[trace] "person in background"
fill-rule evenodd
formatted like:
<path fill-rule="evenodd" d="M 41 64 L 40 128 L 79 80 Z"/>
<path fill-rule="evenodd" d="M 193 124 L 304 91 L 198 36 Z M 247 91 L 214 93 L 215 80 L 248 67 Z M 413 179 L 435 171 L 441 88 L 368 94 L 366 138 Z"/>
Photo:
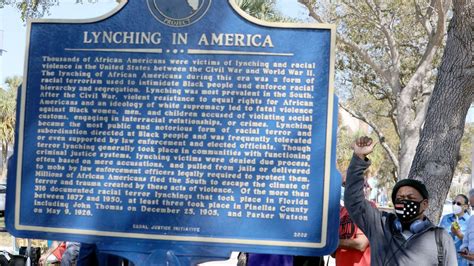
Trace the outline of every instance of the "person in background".
<path fill-rule="evenodd" d="M 462 255 L 460 256 L 468 261 L 468 265 L 474 265 L 474 217 L 472 214 L 467 223 L 467 228 L 464 234 L 463 242 L 460 248 L 460 253 L 458 254 Z M 469 190 L 469 200 L 471 208 L 473 208 L 474 206 L 474 189 Z"/>
<path fill-rule="evenodd" d="M 387 193 L 385 188 L 384 188 L 379 191 L 378 200 L 379 206 L 383 206 L 384 207 L 388 205 L 388 200 L 387 196 L 386 192 Z"/>
<path fill-rule="evenodd" d="M 468 194 L 469 196 L 469 201 L 471 209 L 474 209 L 474 188 L 470 190 Z"/>
<path fill-rule="evenodd" d="M 39 260 L 39 264 L 40 266 L 47 265 L 55 263 L 60 264 L 62 257 L 62 256 L 66 249 L 66 242 L 54 241 L 53 240 L 47 251 L 41 256 Z"/>
<path fill-rule="evenodd" d="M 77 257 L 78 257 L 80 244 L 76 242 L 68 242 L 52 241 L 52 243 L 47 251 L 40 257 L 39 261 L 39 265 L 49 265 L 51 264 L 65 266 L 69 266 L 76 265 Z"/>
<path fill-rule="evenodd" d="M 375 203 L 376 201 L 377 203 L 377 198 L 379 191 L 378 186 L 378 182 L 376 176 L 372 175 L 371 173 L 367 173 L 366 182 L 367 185 L 369 186 L 366 195 L 367 195 L 366 198 L 370 201 Z"/>
<path fill-rule="evenodd" d="M 452 238 L 456 247 L 456 251 L 460 251 L 460 248 L 462 244 L 464 235 L 466 233 L 468 222 L 470 216 L 468 212 L 469 204 L 468 197 L 462 194 L 458 194 L 454 199 L 452 203 L 453 203 L 453 213 L 443 216 L 440 222 L 439 226 L 444 228 L 449 234 Z M 458 264 L 460 266 L 468 266 L 468 261 L 462 257 L 459 253 L 457 256 Z"/>
<path fill-rule="evenodd" d="M 370 266 L 370 250 L 369 241 L 360 229 L 351 219 L 347 210 L 344 206 L 344 200 L 343 202 L 344 195 L 343 193 L 345 184 L 345 180 L 343 180 L 343 185 L 341 189 L 340 223 L 339 228 L 339 245 L 334 255 L 336 262 L 336 266 Z M 370 187 L 367 181 L 364 184 L 364 192 L 366 199 L 370 191 Z M 371 202 L 373 205 L 375 208 L 375 203 Z M 344 175 L 343 179 L 345 179 Z"/>
<path fill-rule="evenodd" d="M 474 220 L 473 216 L 471 216 L 468 222 L 467 229 L 464 235 L 463 242 L 460 248 L 460 253 L 459 251 L 460 256 L 468 261 L 468 265 L 472 266 L 473 264 L 474 266 Z"/>
<path fill-rule="evenodd" d="M 80 247 L 80 243 L 76 242 L 66 242 L 66 249 L 62 255 L 61 264 L 61 266 L 71 266 L 76 265 L 78 257 Z"/>
<path fill-rule="evenodd" d="M 115 255 L 102 252 L 95 243 L 80 243 L 80 247 L 76 266 L 114 266 L 118 265 L 123 266 L 133 266 L 134 264 L 130 261 L 124 258 Z"/>

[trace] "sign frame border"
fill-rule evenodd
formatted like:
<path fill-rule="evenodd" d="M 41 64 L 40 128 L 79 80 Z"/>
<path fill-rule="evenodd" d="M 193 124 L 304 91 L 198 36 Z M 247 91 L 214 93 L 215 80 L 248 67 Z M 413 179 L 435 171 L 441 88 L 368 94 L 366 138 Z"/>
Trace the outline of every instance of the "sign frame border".
<path fill-rule="evenodd" d="M 189 242 L 195 242 L 219 244 L 230 244 L 260 246 L 272 246 L 294 248 L 325 248 L 327 243 L 328 237 L 329 195 L 332 165 L 331 161 L 332 157 L 332 152 L 331 147 L 333 143 L 333 123 L 335 95 L 334 96 L 336 31 L 336 26 L 332 24 L 308 23 L 294 23 L 268 22 L 252 17 L 240 9 L 234 0 L 227 0 L 230 7 L 243 19 L 256 25 L 273 28 L 300 29 L 321 29 L 330 30 L 330 46 L 328 95 L 326 125 L 326 145 L 325 150 L 323 198 L 321 237 L 321 242 L 315 242 L 279 241 L 265 240 L 209 237 L 182 236 L 174 235 L 116 232 L 112 231 L 94 230 L 88 230 L 64 228 L 22 225 L 20 222 L 21 188 L 23 159 L 23 142 L 25 126 L 27 84 L 31 31 L 33 23 L 54 23 L 83 24 L 99 22 L 108 18 L 117 13 L 126 6 L 129 0 L 125 0 L 109 12 L 99 17 L 87 19 L 36 19 L 28 21 L 27 26 L 27 43 L 25 48 L 24 81 L 22 85 L 21 92 L 18 134 L 18 149 L 16 169 L 15 192 L 14 229 L 18 231 L 39 231 L 46 233 L 89 235 L 108 237 L 132 238 L 146 240 L 159 240 Z"/>

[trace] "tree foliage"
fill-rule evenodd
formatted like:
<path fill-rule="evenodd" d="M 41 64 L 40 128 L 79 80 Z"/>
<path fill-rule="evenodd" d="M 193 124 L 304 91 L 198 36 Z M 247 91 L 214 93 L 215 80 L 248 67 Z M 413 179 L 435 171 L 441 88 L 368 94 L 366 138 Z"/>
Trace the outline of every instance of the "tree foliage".
<path fill-rule="evenodd" d="M 435 221 L 449 188 L 457 161 L 461 159 L 458 169 L 458 175 L 470 173 L 470 146 L 471 137 L 465 138 L 461 141 L 466 113 L 474 97 L 473 82 L 474 44 L 472 14 L 473 2 L 468 0 L 453 0 L 454 12 L 450 13 L 451 7 L 450 1 L 438 0 L 419 0 L 405 1 L 397 0 L 331 1 L 297 0 L 307 8 L 310 17 L 317 22 L 336 23 L 338 32 L 337 83 L 343 109 L 372 127 L 386 153 L 389 162 L 396 178 L 407 178 L 415 153 L 421 157 L 415 166 L 409 176 L 421 175 L 423 180 L 428 184 L 430 192 L 435 196 L 429 215 Z M 464 32 L 451 33 L 453 42 L 458 42 L 457 46 L 446 47 L 443 64 L 438 72 L 446 31 L 446 26 L 449 19 L 448 14 L 454 14 L 451 24 L 463 25 Z M 427 120 L 428 102 L 437 94 L 430 107 L 433 119 Z M 431 135 L 420 141 L 420 131 L 424 132 L 430 127 Z M 339 130 L 339 136 L 351 137 L 342 130 Z M 338 157 L 338 165 L 344 165 L 343 159 Z M 426 150 L 416 148 L 419 142 Z M 435 84 L 441 92 L 434 93 Z M 388 164 L 384 163 L 380 170 L 387 168 Z M 462 14 L 463 18 L 455 18 L 456 14 Z M 472 127 L 467 127 L 467 133 L 472 132 Z M 343 148 L 338 144 L 338 152 Z M 464 156 L 459 156 L 459 148 Z"/>
<path fill-rule="evenodd" d="M 14 135 L 16 119 L 16 102 L 17 92 L 20 85 L 22 81 L 22 78 L 17 76 L 6 78 L 5 84 L 8 86 L 4 89 L 0 89 L 0 143 L 1 147 L 2 177 L 6 172 L 6 166 L 8 155 L 9 150 L 14 142 Z"/>
<path fill-rule="evenodd" d="M 288 18 L 284 16 L 278 11 L 276 10 L 275 5 L 275 0 L 235 0 L 236 4 L 244 11 L 250 15 L 259 19 L 268 21 L 273 22 L 294 21 L 294 19 Z"/>
<path fill-rule="evenodd" d="M 28 18 L 38 18 L 43 16 L 48 13 L 49 9 L 53 6 L 58 5 L 59 0 L 0 0 L 0 8 L 7 6 L 11 6 L 17 8 L 21 13 L 21 17 L 24 21 Z"/>
<path fill-rule="evenodd" d="M 338 50 L 337 67 L 343 74 L 339 75 L 338 79 L 344 88 L 338 88 L 340 92 L 344 90 L 350 91 L 338 94 L 345 96 L 342 102 L 343 106 L 355 117 L 369 124 L 374 130 L 393 167 L 397 178 L 406 178 L 414 155 L 432 91 L 445 31 L 449 4 L 448 0 L 415 0 L 411 1 L 391 0 L 372 0 L 356 1 L 342 0 L 331 4 L 332 8 L 324 8 L 314 0 L 297 0 L 307 8 L 311 17 L 318 22 L 336 23 L 338 34 Z M 323 16 L 321 12 L 330 10 L 332 14 Z"/>
<path fill-rule="evenodd" d="M 381 169 L 388 176 L 406 178 L 419 136 L 420 129 L 425 117 L 427 105 L 432 91 L 436 69 L 440 56 L 440 49 L 445 31 L 446 18 L 449 7 L 448 1 L 391 1 L 331 1 L 297 0 L 308 9 L 310 18 L 321 23 L 336 23 L 338 33 L 338 56 L 337 61 L 338 73 L 338 93 L 342 99 L 342 107 L 355 117 L 369 124 L 373 129 L 386 154 L 385 169 Z"/>
<path fill-rule="evenodd" d="M 448 198 L 453 198 L 459 194 L 463 194 L 467 195 L 470 188 L 471 181 L 472 165 L 472 153 L 474 137 L 474 124 L 470 123 L 471 124 L 466 124 L 463 136 L 461 142 L 459 154 L 458 159 L 459 160 L 454 174 L 452 183 L 448 194 Z"/>
<path fill-rule="evenodd" d="M 25 21 L 30 18 L 40 18 L 49 13 L 51 7 L 59 5 L 59 0 L 0 0 L 0 8 L 7 6 L 11 6 L 16 8 L 20 11 L 22 20 Z M 92 3 L 96 3 L 100 0 L 74 0 L 76 4 L 82 4 L 85 2 Z M 123 0 L 116 0 L 116 2 L 120 2 Z"/>

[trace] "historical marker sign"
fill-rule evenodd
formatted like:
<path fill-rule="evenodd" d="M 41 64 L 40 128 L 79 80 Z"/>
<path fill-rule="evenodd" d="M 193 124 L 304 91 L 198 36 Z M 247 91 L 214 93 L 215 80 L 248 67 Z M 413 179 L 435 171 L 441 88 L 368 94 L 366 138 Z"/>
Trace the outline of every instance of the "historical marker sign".
<path fill-rule="evenodd" d="M 112 13 L 97 20 L 81 21 L 40 20 L 30 23 L 24 84 L 21 93 L 15 160 L 9 176 L 8 213 L 8 229 L 17 236 L 85 240 L 100 237 L 121 241 L 142 241 L 170 249 L 179 246 L 191 251 L 200 245 L 216 247 L 224 251 L 234 250 L 267 253 L 313 255 L 329 253 L 337 244 L 339 186 L 334 167 L 335 118 L 333 89 L 334 27 L 327 25 L 271 24 L 258 21 L 237 10 L 235 3 L 218 0 L 193 0 L 182 1 L 148 0 L 125 3 Z"/>

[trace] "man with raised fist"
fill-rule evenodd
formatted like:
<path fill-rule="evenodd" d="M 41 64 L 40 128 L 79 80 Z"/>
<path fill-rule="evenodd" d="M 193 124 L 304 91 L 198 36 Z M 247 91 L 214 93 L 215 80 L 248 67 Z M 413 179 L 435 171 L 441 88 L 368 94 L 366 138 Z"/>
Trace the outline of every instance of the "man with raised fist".
<path fill-rule="evenodd" d="M 364 198 L 364 171 L 371 165 L 367 155 L 372 152 L 376 144 L 370 137 L 360 137 L 352 145 L 354 153 L 347 172 L 346 186 L 344 199 L 345 205 L 352 219 L 368 238 L 371 246 L 371 265 L 415 265 L 419 266 L 428 265 L 457 265 L 456 252 L 452 239 L 443 229 L 435 226 L 424 214 L 429 205 L 429 194 L 424 184 L 418 180 L 410 179 L 403 179 L 396 183 L 392 192 L 392 199 L 395 209 L 395 213 L 383 212 L 374 207 Z"/>

